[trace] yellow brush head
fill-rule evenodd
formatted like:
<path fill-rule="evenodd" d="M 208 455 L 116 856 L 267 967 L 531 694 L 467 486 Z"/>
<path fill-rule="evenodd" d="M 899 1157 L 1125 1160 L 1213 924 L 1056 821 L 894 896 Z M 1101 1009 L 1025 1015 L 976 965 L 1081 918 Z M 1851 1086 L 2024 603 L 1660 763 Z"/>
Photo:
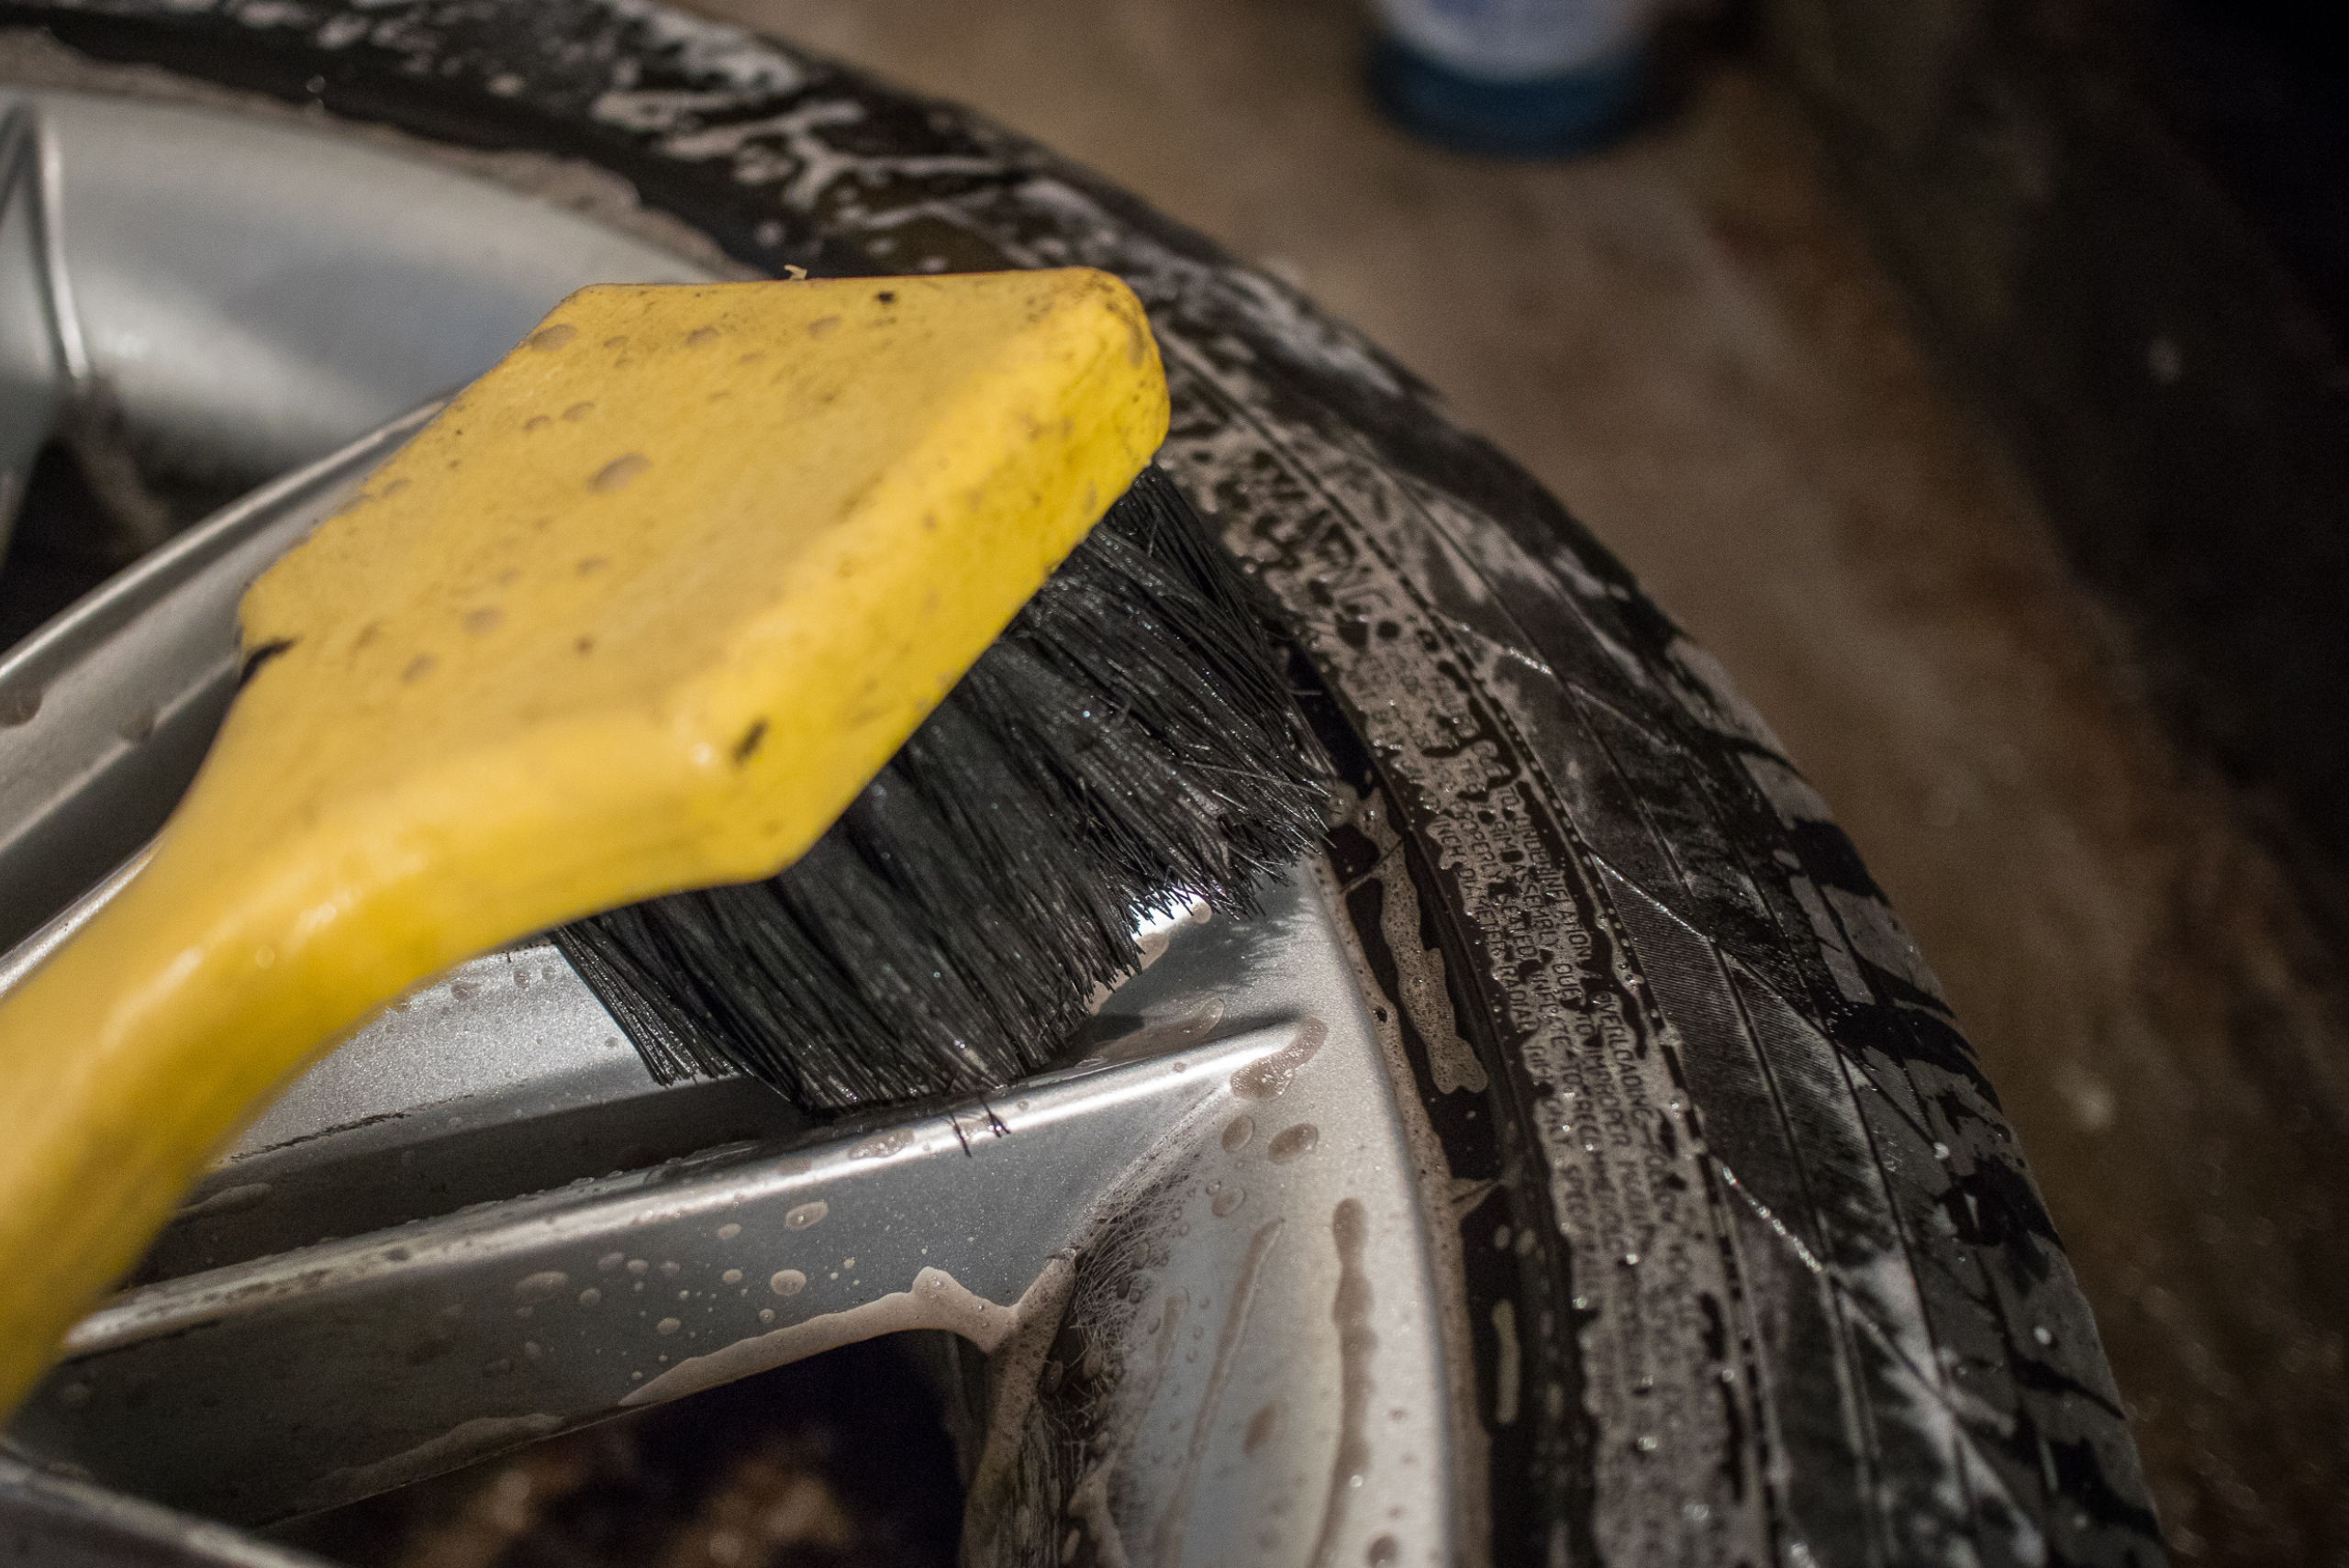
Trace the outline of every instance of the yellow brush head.
<path fill-rule="evenodd" d="M 299 832 L 372 886 L 412 855 L 436 860 L 429 918 L 521 928 L 680 886 L 771 873 L 814 840 L 905 739 L 1138 472 L 1165 428 L 1163 386 L 1146 325 L 1124 285 L 1096 272 L 1041 272 L 930 279 L 590 289 L 575 296 L 372 478 L 360 498 L 265 573 L 241 606 L 248 656 L 273 650 L 231 716 L 213 772 L 236 764 L 233 813 L 215 840 L 225 855 L 264 854 Z M 481 851 L 448 864 L 451 839 Z"/>
<path fill-rule="evenodd" d="M 583 914 L 679 888 L 774 873 L 821 834 L 1139 472 L 1166 430 L 1166 390 L 1144 317 L 1121 283 L 1075 271 L 930 278 L 585 289 L 369 479 L 363 494 L 258 580 L 241 606 L 250 679 L 148 869 L 0 1010 L 0 1403 L 22 1394 L 89 1296 L 128 1265 L 217 1141 L 318 1048 L 417 980 L 473 953 Z"/>

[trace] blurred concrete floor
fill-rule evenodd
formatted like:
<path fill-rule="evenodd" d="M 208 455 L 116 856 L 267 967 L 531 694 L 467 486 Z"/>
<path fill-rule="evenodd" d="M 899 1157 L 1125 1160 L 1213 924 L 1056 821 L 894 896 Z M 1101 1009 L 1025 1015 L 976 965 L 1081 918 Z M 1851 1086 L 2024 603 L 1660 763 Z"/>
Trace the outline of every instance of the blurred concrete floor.
<path fill-rule="evenodd" d="M 2335 1236 L 2349 1154 L 2349 1021 L 2340 976 L 2226 794 L 2167 744 L 2145 710 L 2114 628 L 2068 577 L 2033 497 L 1986 422 L 1945 383 L 1792 101 L 1751 67 L 1714 65 L 1675 120 L 1605 156 L 1563 166 L 1481 164 L 1423 149 L 1375 119 L 1355 88 L 1361 23 L 1346 0 L 700 0 L 701 6 L 980 108 L 1063 150 L 1308 290 L 1416 369 L 1563 498 L 1723 661 L 1822 790 L 1917 932 L 2005 1098 L 2094 1304 L 2179 1558 L 2240 1563 L 2339 1562 L 2349 1550 L 2349 1251 Z"/>

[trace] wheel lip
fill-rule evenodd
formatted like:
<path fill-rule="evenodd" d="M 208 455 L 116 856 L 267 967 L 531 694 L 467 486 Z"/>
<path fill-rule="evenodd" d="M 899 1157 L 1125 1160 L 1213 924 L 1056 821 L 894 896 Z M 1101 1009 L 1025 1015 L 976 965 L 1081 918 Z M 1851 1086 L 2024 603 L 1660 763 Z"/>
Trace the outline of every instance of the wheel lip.
<path fill-rule="evenodd" d="M 36 89 L 0 94 L 0 109 L 28 111 L 41 170 L 41 284 L 59 340 L 77 345 L 56 368 L 62 400 L 131 431 L 133 450 L 208 477 L 248 485 L 314 458 L 474 376 L 564 294 L 588 281 L 709 282 L 710 271 L 563 208 L 351 137 L 303 138 L 299 126 L 226 114 L 213 106 Z"/>

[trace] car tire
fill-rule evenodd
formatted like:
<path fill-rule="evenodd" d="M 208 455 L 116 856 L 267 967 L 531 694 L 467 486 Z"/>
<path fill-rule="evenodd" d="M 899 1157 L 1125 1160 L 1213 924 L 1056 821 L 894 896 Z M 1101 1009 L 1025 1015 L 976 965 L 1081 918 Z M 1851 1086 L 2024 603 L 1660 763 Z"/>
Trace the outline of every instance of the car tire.
<path fill-rule="evenodd" d="M 757 271 L 877 274 L 1085 263 L 1123 275 L 1152 313 L 1175 400 L 1165 464 L 1276 599 L 1295 638 L 1297 679 L 1342 774 L 1328 859 L 1379 1015 L 1450 1283 L 1465 1533 L 1494 1563 L 2156 1563 L 2163 1553 L 2127 1425 L 2089 1314 L 2007 1121 L 1921 956 L 1825 807 L 1721 672 L 1522 469 L 1450 421 L 1424 384 L 1300 295 L 1026 139 L 778 43 L 648 5 L 563 0 L 90 0 L 0 6 L 0 20 L 101 61 L 149 65 L 461 146 L 526 149 L 598 164 Z"/>

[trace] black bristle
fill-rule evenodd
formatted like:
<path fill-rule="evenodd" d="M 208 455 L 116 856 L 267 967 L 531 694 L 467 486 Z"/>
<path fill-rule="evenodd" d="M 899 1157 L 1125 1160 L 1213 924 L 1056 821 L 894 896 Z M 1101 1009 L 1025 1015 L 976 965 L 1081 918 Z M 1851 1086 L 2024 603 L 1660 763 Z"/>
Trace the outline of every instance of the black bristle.
<path fill-rule="evenodd" d="M 1290 864 L 1319 837 L 1321 763 L 1270 649 L 1254 592 L 1168 478 L 1149 467 L 834 827 L 782 877 L 640 903 L 562 928 L 553 940 L 621 1025 L 660 1082 L 738 1070 L 769 1082 L 806 1110 L 827 1112 L 932 1095 L 985 1091 L 1047 1065 L 1097 990 L 1137 967 L 1136 921 L 1198 899 L 1229 912 L 1250 910 L 1257 884 Z"/>

